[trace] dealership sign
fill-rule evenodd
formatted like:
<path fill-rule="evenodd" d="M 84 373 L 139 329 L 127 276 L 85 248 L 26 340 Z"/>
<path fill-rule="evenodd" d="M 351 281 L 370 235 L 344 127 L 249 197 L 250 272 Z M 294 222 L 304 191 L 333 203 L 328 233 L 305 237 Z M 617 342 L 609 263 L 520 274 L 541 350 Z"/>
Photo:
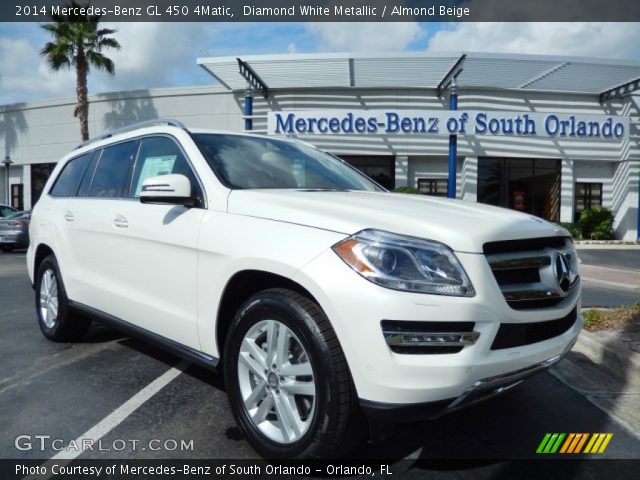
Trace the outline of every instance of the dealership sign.
<path fill-rule="evenodd" d="M 563 138 L 598 140 L 620 140 L 628 138 L 629 119 L 624 116 L 571 114 L 572 113 L 485 111 L 365 110 L 341 110 L 323 111 L 281 111 L 269 112 L 267 126 L 268 134 L 277 135 L 305 134 L 320 135 L 367 135 L 382 134 L 423 136 L 442 135 L 453 135 L 499 136 Z"/>

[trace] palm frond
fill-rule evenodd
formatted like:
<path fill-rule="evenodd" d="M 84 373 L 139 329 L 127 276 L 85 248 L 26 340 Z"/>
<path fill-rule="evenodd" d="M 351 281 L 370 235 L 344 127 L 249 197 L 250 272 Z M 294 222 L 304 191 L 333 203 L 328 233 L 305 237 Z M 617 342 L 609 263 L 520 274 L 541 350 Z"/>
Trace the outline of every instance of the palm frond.
<path fill-rule="evenodd" d="M 119 43 L 115 38 L 111 37 L 105 37 L 107 38 L 102 38 L 98 40 L 96 45 L 98 51 L 102 50 L 104 48 L 112 48 L 118 50 L 122 47 L 120 45 Z"/>
<path fill-rule="evenodd" d="M 96 51 L 87 51 L 86 56 L 87 60 L 90 66 L 95 68 L 99 70 L 106 71 L 108 74 L 113 75 L 115 74 L 115 67 L 113 61 L 101 53 Z"/>

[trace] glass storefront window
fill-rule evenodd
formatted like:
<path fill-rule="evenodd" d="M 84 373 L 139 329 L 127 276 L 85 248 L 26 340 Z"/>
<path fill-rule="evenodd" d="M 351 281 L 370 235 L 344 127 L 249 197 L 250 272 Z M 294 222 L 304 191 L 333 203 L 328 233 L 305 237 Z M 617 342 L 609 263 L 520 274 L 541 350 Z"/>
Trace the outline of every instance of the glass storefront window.
<path fill-rule="evenodd" d="M 44 187 L 56 164 L 54 163 L 46 163 L 42 164 L 31 164 L 31 203 L 32 209 L 42 194 Z"/>
<path fill-rule="evenodd" d="M 478 174 L 478 202 L 505 207 L 532 214 L 553 221 L 558 221 L 560 209 L 560 161 L 556 159 L 534 159 L 512 158 L 480 157 L 479 161 Z"/>
<path fill-rule="evenodd" d="M 340 158 L 344 160 L 352 166 L 360 171 L 386 189 L 391 190 L 395 189 L 395 157 L 391 156 L 370 156 L 348 155 L 340 155 Z"/>

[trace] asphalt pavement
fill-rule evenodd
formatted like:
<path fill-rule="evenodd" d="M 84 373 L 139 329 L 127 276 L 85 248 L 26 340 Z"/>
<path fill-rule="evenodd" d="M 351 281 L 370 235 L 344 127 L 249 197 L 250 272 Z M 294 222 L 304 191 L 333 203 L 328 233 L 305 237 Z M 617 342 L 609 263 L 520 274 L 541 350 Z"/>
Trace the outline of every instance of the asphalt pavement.
<path fill-rule="evenodd" d="M 583 279 L 583 307 L 613 308 L 626 305 L 631 305 L 640 302 L 640 290 L 633 288 L 628 288 L 616 287 L 591 280 Z"/>
<path fill-rule="evenodd" d="M 585 249 L 578 249 L 578 255 L 583 264 L 626 270 L 640 271 L 640 248 L 632 249 L 615 249 L 611 248 L 605 249 Z"/>
<path fill-rule="evenodd" d="M 53 343 L 46 340 L 39 331 L 34 310 L 34 296 L 25 271 L 23 254 L 0 254 L 0 345 L 0 459 L 47 459 L 56 454 L 51 441 L 56 438 L 68 443 L 94 427 L 181 361 L 177 358 L 145 343 L 96 324 L 84 340 L 76 344 Z M 409 471 L 420 478 L 517 478 L 521 467 L 517 459 L 540 459 L 535 450 L 546 432 L 611 432 L 613 437 L 605 452 L 597 459 L 640 459 L 640 437 L 619 424 L 581 394 L 546 371 L 488 402 L 429 422 L 417 422 L 400 426 L 381 442 L 364 446 L 352 454 L 353 459 L 387 459 L 392 463 L 410 457 Z M 103 451 L 86 452 L 79 458 L 222 459 L 248 459 L 257 457 L 235 426 L 229 409 L 221 377 L 195 366 L 188 366 L 102 437 Z M 563 478 L 581 478 L 587 473 L 594 478 L 606 476 L 619 479 L 638 479 L 637 463 L 597 462 L 582 454 L 572 456 L 585 462 L 566 462 Z M 16 438 L 24 434 L 33 440 L 36 435 L 51 436 L 42 446 L 34 440 L 32 448 L 23 450 L 16 447 Z"/>
<path fill-rule="evenodd" d="M 629 282 L 628 277 L 634 274 L 637 279 L 638 275 L 631 272 L 640 272 L 640 249 L 610 249 L 578 249 L 578 255 L 583 265 L 583 307 L 600 307 L 609 308 L 634 304 L 640 302 L 640 286 Z M 595 269 L 596 274 L 586 275 Z M 599 268 L 593 269 L 588 268 L 592 266 Z M 618 283 L 618 286 L 608 282 Z"/>

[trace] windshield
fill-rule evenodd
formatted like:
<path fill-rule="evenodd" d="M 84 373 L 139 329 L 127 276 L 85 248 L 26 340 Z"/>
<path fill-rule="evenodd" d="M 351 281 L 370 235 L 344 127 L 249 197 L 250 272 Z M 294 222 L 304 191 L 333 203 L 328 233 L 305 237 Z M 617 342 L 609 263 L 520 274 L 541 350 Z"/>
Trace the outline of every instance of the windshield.
<path fill-rule="evenodd" d="M 231 188 L 238 189 L 309 189 L 383 191 L 372 180 L 340 160 L 314 148 L 300 143 L 257 137 L 222 134 L 193 134 L 194 139 L 211 168 L 221 181 Z"/>

